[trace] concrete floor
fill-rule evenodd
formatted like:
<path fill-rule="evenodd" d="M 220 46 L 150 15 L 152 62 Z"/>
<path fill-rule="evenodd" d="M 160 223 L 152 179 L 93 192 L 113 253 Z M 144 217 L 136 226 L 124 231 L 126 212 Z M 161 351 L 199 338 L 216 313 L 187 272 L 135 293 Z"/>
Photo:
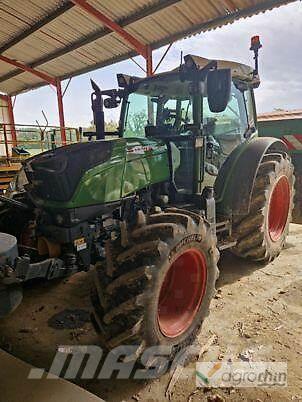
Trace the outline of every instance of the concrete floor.
<path fill-rule="evenodd" d="M 217 335 L 217 341 L 201 359 L 205 361 L 225 358 L 231 354 L 234 360 L 240 360 L 240 356 L 248 351 L 254 361 L 288 361 L 288 387 L 281 388 L 195 389 L 194 364 L 190 364 L 173 389 L 170 400 L 177 401 L 225 400 L 240 401 L 275 401 L 302 400 L 302 369 L 301 365 L 302 345 L 301 307 L 302 293 L 302 226 L 292 224 L 288 244 L 280 257 L 266 266 L 246 262 L 227 253 L 222 258 L 219 265 L 221 273 L 217 286 L 218 293 L 211 306 L 211 313 L 203 326 L 199 339 L 200 345 L 204 344 L 213 334 Z M 73 330 L 52 328 L 47 324 L 50 317 L 67 308 L 77 308 L 89 310 L 89 274 L 80 273 L 64 281 L 52 283 L 43 283 L 25 290 L 23 303 L 12 315 L 0 322 L 0 346 L 19 358 L 38 367 L 49 368 L 58 346 L 74 344 L 79 345 L 98 344 L 98 339 L 90 323 L 83 324 L 81 328 Z M 164 401 L 169 400 L 165 393 L 170 377 L 169 373 L 159 379 L 149 382 L 129 380 L 101 380 L 77 381 L 81 386 L 108 401 Z M 2 381 L 0 385 L 0 402 L 9 402 L 1 398 L 1 391 L 6 384 Z"/>

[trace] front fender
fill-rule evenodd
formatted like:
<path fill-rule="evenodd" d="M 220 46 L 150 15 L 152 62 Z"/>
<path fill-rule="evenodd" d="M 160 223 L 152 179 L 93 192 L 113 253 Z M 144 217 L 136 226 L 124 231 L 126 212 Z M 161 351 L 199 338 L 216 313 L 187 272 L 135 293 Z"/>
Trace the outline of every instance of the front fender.
<path fill-rule="evenodd" d="M 217 209 L 217 214 L 222 216 L 241 215 L 245 215 L 249 213 L 252 190 L 261 160 L 266 153 L 279 152 L 288 152 L 285 144 L 280 140 L 269 137 L 264 137 L 260 138 L 255 138 L 238 146 L 228 157 L 220 170 L 214 186 Z"/>

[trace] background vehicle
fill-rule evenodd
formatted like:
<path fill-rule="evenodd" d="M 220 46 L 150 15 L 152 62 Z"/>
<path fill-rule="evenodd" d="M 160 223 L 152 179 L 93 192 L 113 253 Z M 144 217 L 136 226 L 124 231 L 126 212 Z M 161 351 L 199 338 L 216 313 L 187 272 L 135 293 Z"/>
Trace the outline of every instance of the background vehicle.
<path fill-rule="evenodd" d="M 292 220 L 293 223 L 302 224 L 302 145 L 302 110 L 296 110 L 289 111 L 281 110 L 276 110 L 276 111 L 259 115 L 258 116 L 258 126 L 259 136 L 267 137 L 268 136 L 280 139 L 287 145 L 294 167 L 295 173 L 295 189 L 294 206 Z"/>
<path fill-rule="evenodd" d="M 96 129 L 96 140 L 46 152 L 23 162 L 28 181 L 25 192 L 15 195 L 13 199 L 2 197 L 1 222 L 1 260 L 2 287 L 0 303 L 3 316 L 20 302 L 20 282 L 39 277 L 50 279 L 71 274 L 94 265 L 93 313 L 92 318 L 103 344 L 110 348 L 124 344 L 137 346 L 135 355 L 139 356 L 149 345 L 164 345 L 170 348 L 171 357 L 183 347 L 193 342 L 208 312 L 218 273 L 219 250 L 229 249 L 237 255 L 259 261 L 270 261 L 280 253 L 285 241 L 293 204 L 293 168 L 285 144 L 273 138 L 257 138 L 256 117 L 253 89 L 258 86 L 257 55 L 260 45 L 258 36 L 251 41 L 257 63 L 255 69 L 238 63 L 209 60 L 191 55 L 185 56 L 183 65 L 176 70 L 144 79 L 118 75 L 119 89 L 102 91 L 93 83 L 92 105 Z M 120 108 L 119 127 L 114 139 L 105 139 L 103 105 L 108 108 Z"/>

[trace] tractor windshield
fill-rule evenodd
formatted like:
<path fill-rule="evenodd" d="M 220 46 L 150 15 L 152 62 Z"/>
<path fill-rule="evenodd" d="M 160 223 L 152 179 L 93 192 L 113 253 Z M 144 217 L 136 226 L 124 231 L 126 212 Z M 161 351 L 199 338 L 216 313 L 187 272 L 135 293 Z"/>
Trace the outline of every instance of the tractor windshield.
<path fill-rule="evenodd" d="M 125 124 L 124 137 L 145 137 L 145 126 L 161 126 L 175 130 L 175 132 L 180 133 L 184 131 L 184 124 L 192 124 L 192 103 L 190 99 L 180 98 L 165 96 L 153 96 L 155 97 L 137 93 L 131 93 L 128 98 L 127 109 Z"/>
<path fill-rule="evenodd" d="M 130 93 L 127 100 L 127 104 L 124 122 L 123 137 L 145 137 L 146 127 L 156 126 L 171 134 L 182 134 L 188 131 L 190 125 L 194 124 L 192 106 L 192 99 L 188 93 L 187 86 L 179 86 L 176 92 L 174 87 L 175 81 L 166 83 L 165 81 L 166 86 L 153 85 L 149 85 L 148 89 L 139 87 L 136 92 Z M 229 154 L 231 150 L 241 142 L 242 142 L 244 134 L 249 126 L 249 119 L 250 101 L 249 96 L 241 91 L 232 83 L 231 97 L 225 110 L 220 113 L 211 113 L 208 103 L 206 92 L 203 97 L 203 106 L 200 111 L 204 128 L 204 134 L 215 139 L 219 144 L 222 154 Z"/>
<path fill-rule="evenodd" d="M 123 137 L 145 137 L 145 128 L 148 124 L 148 104 L 149 100 L 147 96 L 141 94 L 135 93 L 131 93 L 128 98 L 124 132 Z"/>

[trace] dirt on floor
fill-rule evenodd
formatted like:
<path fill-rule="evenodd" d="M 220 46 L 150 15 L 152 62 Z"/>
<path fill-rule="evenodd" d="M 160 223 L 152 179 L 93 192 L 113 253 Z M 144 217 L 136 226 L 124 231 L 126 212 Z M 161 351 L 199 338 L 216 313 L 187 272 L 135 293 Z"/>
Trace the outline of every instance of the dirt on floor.
<path fill-rule="evenodd" d="M 290 235 L 285 250 L 275 261 L 265 266 L 247 262 L 226 253 L 222 256 L 219 266 L 221 273 L 217 285 L 218 292 L 211 305 L 211 312 L 203 327 L 199 339 L 200 348 L 215 336 L 214 344 L 201 357 L 200 361 L 214 361 L 218 360 L 288 362 L 288 387 L 228 388 L 222 389 L 196 388 L 195 379 L 195 363 L 190 363 L 170 390 L 170 395 L 166 392 L 172 373 L 167 373 L 159 379 L 151 381 L 123 380 L 81 380 L 79 384 L 107 401 L 162 401 L 171 400 L 176 402 L 185 401 L 283 401 L 302 400 L 302 327 L 301 322 L 302 306 L 302 226 L 291 225 Z M 81 273 L 63 281 L 54 283 L 44 283 L 25 289 L 23 304 L 10 316 L 0 322 L 0 346 L 20 358 L 38 367 L 49 368 L 59 345 L 81 345 L 98 344 L 98 339 L 91 324 L 87 320 L 87 312 L 90 308 L 89 297 L 89 274 Z M 65 329 L 61 326 L 65 313 L 69 318 L 69 325 Z"/>

